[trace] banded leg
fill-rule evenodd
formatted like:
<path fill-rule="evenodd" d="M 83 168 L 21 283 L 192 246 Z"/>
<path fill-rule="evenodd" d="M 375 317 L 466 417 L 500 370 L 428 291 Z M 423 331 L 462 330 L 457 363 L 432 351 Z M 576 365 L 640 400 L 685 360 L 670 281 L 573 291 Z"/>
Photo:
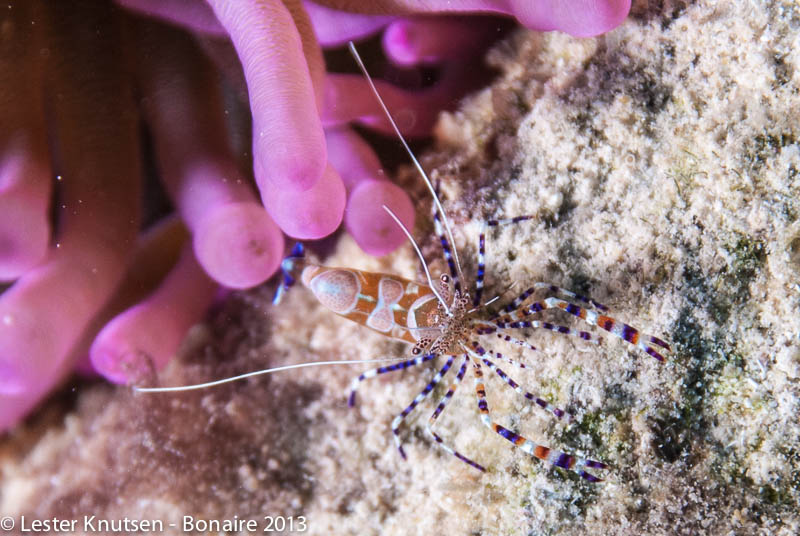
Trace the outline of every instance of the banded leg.
<path fill-rule="evenodd" d="M 473 340 L 470 343 L 473 349 L 479 356 L 483 356 L 487 353 L 498 359 L 501 359 L 522 369 L 528 368 L 524 363 L 515 360 L 498 352 L 494 352 L 492 349 L 486 350 L 477 341 Z M 536 350 L 535 347 L 530 346 L 530 349 Z M 467 348 L 462 343 L 462 347 Z M 504 336 L 498 335 L 500 337 L 505 338 Z M 478 334 L 484 334 L 479 332 Z M 489 332 L 494 333 L 495 331 Z"/>
<path fill-rule="evenodd" d="M 481 348 L 475 341 L 472 342 L 474 351 L 469 349 L 465 345 L 461 345 L 472 357 L 483 362 L 511 387 L 518 393 L 527 399 L 533 401 L 542 408 L 554 414 L 557 418 L 562 419 L 566 412 L 552 405 L 546 401 L 522 389 L 519 384 L 507 375 L 503 370 L 498 368 L 494 363 L 485 358 L 486 351 Z M 489 350 L 490 355 L 496 355 L 493 351 Z"/>
<path fill-rule="evenodd" d="M 537 352 L 537 348 L 532 345 L 525 340 L 519 339 L 505 333 L 496 333 L 496 337 L 506 342 L 520 346 Z"/>
<path fill-rule="evenodd" d="M 609 316 L 601 315 L 594 311 L 583 308 L 579 306 L 554 297 L 545 299 L 545 304 L 550 308 L 559 308 L 584 320 L 589 324 L 598 326 L 627 342 L 636 346 L 659 361 L 664 361 L 665 357 L 649 344 L 660 347 L 669 352 L 671 348 L 666 342 L 657 337 L 639 332 L 636 328 L 617 321 Z"/>
<path fill-rule="evenodd" d="M 561 468 L 573 471 L 590 482 L 598 482 L 602 480 L 586 470 L 587 468 L 602 469 L 608 467 L 601 462 L 582 458 L 548 448 L 538 444 L 492 421 L 486 397 L 485 386 L 483 382 L 483 375 L 480 364 L 476 359 L 472 359 L 475 378 L 475 387 L 481 419 L 484 425 L 527 453 L 541 460 Z"/>
<path fill-rule="evenodd" d="M 425 387 L 414 399 L 400 414 L 396 416 L 391 425 L 392 433 L 397 447 L 400 454 L 403 459 L 407 459 L 406 455 L 402 446 L 399 434 L 399 427 L 408 415 L 414 410 L 417 405 L 427 398 L 439 382 L 447 373 L 451 367 L 455 358 L 455 355 L 450 355 L 442 368 L 437 372 L 433 378 Z"/>
<path fill-rule="evenodd" d="M 304 246 L 298 241 L 293 247 L 289 255 L 282 260 L 280 267 L 282 274 L 282 279 L 277 288 L 273 300 L 273 305 L 279 304 L 283 296 L 295 283 L 295 278 L 293 274 L 295 273 L 298 263 L 303 261 L 305 254 Z"/>
<path fill-rule="evenodd" d="M 552 294 L 561 294 L 574 301 L 577 301 L 582 303 L 590 308 L 594 308 L 603 311 L 608 311 L 608 307 L 590 298 L 590 297 L 581 295 L 564 288 L 544 282 L 536 282 L 533 286 L 536 290 L 547 289 Z"/>
<path fill-rule="evenodd" d="M 447 404 L 452 398 L 467 370 L 468 358 L 466 354 L 454 381 L 450 386 L 447 392 L 441 399 L 426 425 L 426 430 L 432 437 L 440 447 L 460 460 L 477 469 L 483 472 L 486 471 L 485 467 L 463 455 L 456 450 L 444 443 L 443 439 L 436 433 L 434 432 L 432 428 L 436 420 L 444 410 Z"/>
<path fill-rule="evenodd" d="M 591 308 L 595 308 L 601 311 L 608 311 L 606 306 L 586 296 L 580 295 L 567 289 L 543 282 L 537 282 L 527 289 L 508 304 L 501 309 L 501 312 L 496 313 L 492 318 L 493 321 L 504 314 L 513 314 L 516 310 L 520 308 L 525 301 L 538 290 L 545 289 L 554 294 L 561 294 L 574 301 L 578 301 Z M 512 320 L 518 320 L 520 317 L 512 317 Z"/>
<path fill-rule="evenodd" d="M 654 345 L 662 348 L 669 352 L 671 348 L 666 342 L 657 337 L 639 332 L 635 327 L 619 322 L 612 318 L 592 310 L 555 297 L 548 297 L 542 302 L 536 302 L 522 309 L 522 314 L 526 316 L 537 313 L 546 309 L 561 309 L 585 321 L 590 325 L 597 326 L 637 347 L 658 360 L 663 362 L 665 358 L 657 349 L 649 345 Z M 502 318 L 499 323 L 504 323 L 506 318 Z"/>
<path fill-rule="evenodd" d="M 501 378 L 505 381 L 505 383 L 526 399 L 534 402 L 540 407 L 556 416 L 557 418 L 562 419 L 566 414 L 563 410 L 536 396 L 522 389 L 518 383 L 511 378 L 500 368 L 486 358 L 482 358 L 481 361 Z"/>
<path fill-rule="evenodd" d="M 508 224 L 514 224 L 529 220 L 533 217 L 529 215 L 497 220 L 488 220 L 483 223 L 479 237 L 478 256 L 478 264 L 473 301 L 473 306 L 477 308 L 480 304 L 484 287 L 485 269 L 485 238 L 487 227 L 495 227 Z"/>
<path fill-rule="evenodd" d="M 576 330 L 565 326 L 553 324 L 549 322 L 535 320 L 531 321 L 522 320 L 506 323 L 500 322 L 496 323 L 501 330 L 512 329 L 539 328 L 557 332 L 558 333 L 577 337 L 597 345 L 601 342 L 600 338 L 594 337 L 587 331 Z"/>
<path fill-rule="evenodd" d="M 523 363 L 515 360 L 499 352 L 496 352 L 490 349 L 488 352 L 494 359 L 502 360 L 521 369 L 525 369 L 528 367 Z"/>
<path fill-rule="evenodd" d="M 459 292 L 461 291 L 461 284 L 458 270 L 451 246 L 446 236 L 445 230 L 440 217 L 435 201 L 432 205 L 432 213 L 434 224 L 434 228 L 442 248 L 443 255 L 448 265 L 453 282 L 454 289 Z M 437 184 L 436 190 L 437 196 L 439 188 Z"/>
<path fill-rule="evenodd" d="M 436 354 L 426 354 L 416 358 L 386 366 L 379 367 L 365 372 L 352 380 L 348 390 L 349 394 L 348 399 L 348 406 L 352 408 L 355 404 L 356 391 L 361 382 L 367 379 L 377 376 L 377 375 L 404 369 L 429 361 L 435 358 Z"/>
<path fill-rule="evenodd" d="M 500 339 L 515 345 L 521 346 L 530 350 L 536 351 L 538 349 L 525 340 L 519 339 L 505 333 L 500 333 L 500 331 L 496 324 L 484 322 L 483 323 L 486 327 L 474 329 L 473 333 L 480 336 L 481 335 L 495 334 Z M 482 356 L 487 352 L 477 341 L 473 340 L 470 343 L 475 351 Z"/>
<path fill-rule="evenodd" d="M 509 315 L 521 307 L 524 302 L 536 291 L 535 287 L 529 287 L 519 295 L 489 318 L 493 321 L 501 317 L 505 313 Z"/>

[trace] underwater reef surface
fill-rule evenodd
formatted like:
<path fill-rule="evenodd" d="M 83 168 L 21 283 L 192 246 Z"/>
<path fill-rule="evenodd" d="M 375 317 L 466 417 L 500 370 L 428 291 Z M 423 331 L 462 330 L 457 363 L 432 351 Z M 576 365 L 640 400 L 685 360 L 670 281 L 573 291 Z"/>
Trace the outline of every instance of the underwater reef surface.
<path fill-rule="evenodd" d="M 800 286 L 800 125 L 800 6 L 789 0 L 756 5 L 750 2 L 638 3 L 623 26 L 604 37 L 585 40 L 520 31 L 495 48 L 488 60 L 503 73 L 496 83 L 438 121 L 436 150 L 423 156 L 423 165 L 439 178 L 464 264 L 472 271 L 481 220 L 530 213 L 534 221 L 493 232 L 487 241 L 489 294 L 543 280 L 584 293 L 609 306 L 615 318 L 670 341 L 674 352 L 664 365 L 603 332 L 602 346 L 535 330 L 528 338 L 540 351 L 510 353 L 528 364 L 526 372 L 504 367 L 521 385 L 574 414 L 574 425 L 555 421 L 493 377 L 486 377 L 489 405 L 499 422 L 543 444 L 609 463 L 602 484 L 592 484 L 533 459 L 480 425 L 472 382 L 466 380 L 437 424 L 437 432 L 456 448 L 489 468 L 483 475 L 435 447 L 423 430 L 434 403 L 427 402 L 401 433 L 409 460 L 399 459 L 388 425 L 434 374 L 414 369 L 362 383 L 356 409 L 347 409 L 345 392 L 351 378 L 370 365 L 302 369 L 192 393 L 136 395 L 121 387 L 95 384 L 61 396 L 0 442 L 0 514 L 34 518 L 94 516 L 178 521 L 184 515 L 214 519 L 304 515 L 310 534 L 797 534 L 800 530 Z M 162 385 L 183 385 L 273 366 L 317 360 L 361 359 L 400 354 L 409 349 L 325 311 L 304 288 L 293 289 L 279 307 L 270 306 L 271 286 L 235 294 L 184 342 L 182 355 L 157 378 Z M 344 236 L 325 263 L 410 276 L 421 275 L 410 247 L 381 260 L 363 256 L 351 238 Z M 438 256 L 424 189 L 409 168 L 399 181 L 419 200 L 416 232 L 429 259 Z M 551 314 L 554 321 L 582 328 L 574 319 Z"/>

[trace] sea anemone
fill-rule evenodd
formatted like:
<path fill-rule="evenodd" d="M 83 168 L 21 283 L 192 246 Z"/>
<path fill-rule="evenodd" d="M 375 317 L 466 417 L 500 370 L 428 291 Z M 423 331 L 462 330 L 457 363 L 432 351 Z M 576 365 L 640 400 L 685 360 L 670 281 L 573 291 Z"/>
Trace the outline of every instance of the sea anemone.
<path fill-rule="evenodd" d="M 495 36 L 493 18 L 463 18 L 462 12 L 510 15 L 531 29 L 564 31 L 579 36 L 597 35 L 618 25 L 628 12 L 629 1 L 437 1 L 345 2 L 255 1 L 117 0 L 124 7 L 189 29 L 190 34 L 127 15 L 102 0 L 89 0 L 67 4 L 12 0 L 0 24 L 0 109 L 4 127 L 0 135 L 0 280 L 11 283 L 0 297 L 0 429 L 12 427 L 89 354 L 94 368 L 113 382 L 129 382 L 159 369 L 174 352 L 187 328 L 202 317 L 219 285 L 244 289 L 265 281 L 276 270 L 284 250 L 283 233 L 298 239 L 318 239 L 331 233 L 343 222 L 365 252 L 384 255 L 401 244 L 405 237 L 380 207 L 387 204 L 408 227 L 413 227 L 414 209 L 408 196 L 385 177 L 373 149 L 347 125 L 355 123 L 386 132 L 387 124 L 363 79 L 352 74 L 327 74 L 320 46 L 336 46 L 383 31 L 383 47 L 389 62 L 406 67 L 437 65 L 440 76 L 432 86 L 409 90 L 378 81 L 383 95 L 406 135 L 428 135 L 438 112 L 467 90 L 470 67 Z M 252 156 L 243 168 L 233 146 L 217 69 L 230 75 L 225 85 L 237 89 L 236 76 L 244 82 L 252 119 Z M 142 233 L 142 176 L 157 175 L 191 238 L 183 241 L 180 222 L 163 223 Z M 220 62 L 226 57 L 241 63 L 241 73 Z M 149 145 L 142 147 L 141 123 L 145 123 Z M 249 182 L 251 164 L 256 190 Z"/>

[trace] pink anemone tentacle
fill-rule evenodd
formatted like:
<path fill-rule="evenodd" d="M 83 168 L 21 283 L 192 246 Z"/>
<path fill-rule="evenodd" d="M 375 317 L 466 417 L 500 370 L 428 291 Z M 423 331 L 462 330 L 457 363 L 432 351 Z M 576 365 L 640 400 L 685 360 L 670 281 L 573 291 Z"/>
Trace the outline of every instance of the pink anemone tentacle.
<path fill-rule="evenodd" d="M 409 230 L 414 228 L 415 211 L 408 194 L 399 187 L 386 179 L 378 157 L 366 141 L 348 127 L 326 129 L 326 140 L 328 144 L 331 165 L 341 174 L 348 194 L 345 216 L 345 225 L 348 231 L 363 250 L 369 254 L 379 256 L 388 254 L 406 241 L 406 236 L 393 219 L 382 207 L 387 206 Z"/>
<path fill-rule="evenodd" d="M 189 37 L 151 24 L 141 24 L 142 50 L 151 50 L 146 61 L 140 61 L 139 72 L 147 105 L 145 109 L 153 133 L 161 179 L 193 236 L 195 255 L 208 274 L 223 285 L 235 288 L 248 288 L 263 282 L 275 272 L 283 255 L 284 241 L 280 230 L 258 200 L 230 153 L 220 96 L 211 67 L 196 49 Z"/>
<path fill-rule="evenodd" d="M 0 38 L 0 112 L 3 124 L 0 130 L 0 218 L 0 281 L 11 281 L 22 275 L 44 259 L 50 238 L 49 207 L 51 191 L 51 167 L 46 142 L 46 130 L 43 103 L 43 61 L 39 52 L 43 46 L 42 27 L 30 22 L 39 18 L 37 2 L 23 2 L 4 13 L 3 32 L 16 38 Z"/>
<path fill-rule="evenodd" d="M 57 3 L 43 23 L 48 25 L 50 50 L 64 50 L 64 57 L 50 68 L 48 84 L 59 88 L 60 98 L 53 101 L 53 133 L 58 145 L 56 168 L 62 177 L 57 242 L 51 249 L 45 262 L 21 277 L 0 298 L 0 429 L 11 426 L 28 411 L 73 368 L 71 350 L 120 281 L 138 229 L 140 169 L 138 124 L 130 88 L 126 83 L 120 50 L 116 42 L 117 20 L 111 8 Z M 83 32 L 86 27 L 108 28 L 103 32 Z"/>

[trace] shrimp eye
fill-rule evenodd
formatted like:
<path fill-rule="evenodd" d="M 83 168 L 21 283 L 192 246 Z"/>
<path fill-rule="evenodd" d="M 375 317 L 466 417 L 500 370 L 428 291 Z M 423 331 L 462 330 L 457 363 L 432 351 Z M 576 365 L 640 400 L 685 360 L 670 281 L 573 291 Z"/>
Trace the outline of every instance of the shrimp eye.
<path fill-rule="evenodd" d="M 450 278 L 447 274 L 443 274 L 440 276 L 440 280 L 444 283 L 449 283 L 450 279 Z"/>
<path fill-rule="evenodd" d="M 413 347 L 411 351 L 413 355 L 419 355 L 421 352 L 420 348 L 416 347 Z"/>

